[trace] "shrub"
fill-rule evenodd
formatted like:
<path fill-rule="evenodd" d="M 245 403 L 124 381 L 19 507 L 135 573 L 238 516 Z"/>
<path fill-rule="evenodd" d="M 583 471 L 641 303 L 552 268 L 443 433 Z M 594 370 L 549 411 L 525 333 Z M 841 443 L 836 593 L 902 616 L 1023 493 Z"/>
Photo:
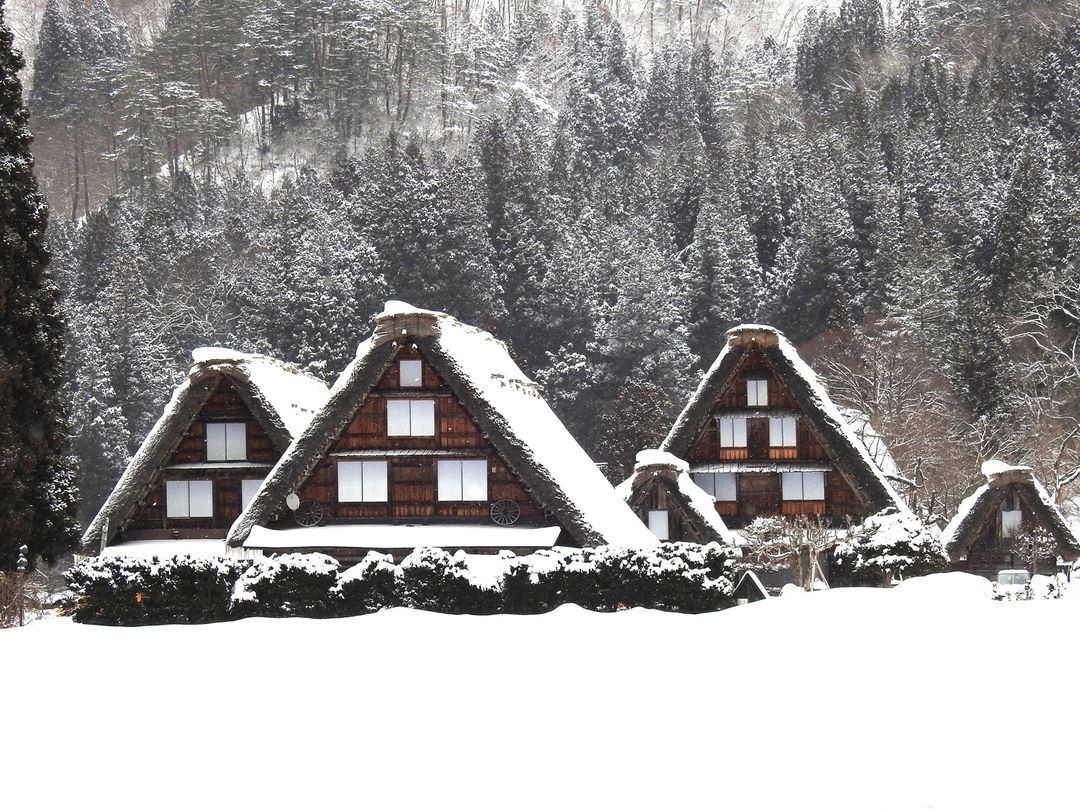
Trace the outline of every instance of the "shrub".
<path fill-rule="evenodd" d="M 75 622 L 127 626 L 172 623 L 204 623 L 230 619 L 231 596 L 235 583 L 250 565 L 250 561 L 180 556 L 170 558 L 95 557 L 84 560 L 67 572 L 66 577 L 69 585 L 76 594 L 70 610 Z"/>
<path fill-rule="evenodd" d="M 453 556 L 444 550 L 436 548 L 418 549 L 406 557 L 398 567 L 404 604 L 415 608 L 452 613 L 495 613 L 499 606 L 500 596 L 497 591 L 476 585 L 469 579 L 464 554 L 460 552 Z"/>
<path fill-rule="evenodd" d="M 337 580 L 339 564 L 327 554 L 292 554 L 256 560 L 237 582 L 233 595 L 233 613 L 239 616 L 254 615 L 279 617 L 292 616 L 317 617 L 331 615 L 333 611 L 333 595 L 331 591 Z"/>
<path fill-rule="evenodd" d="M 402 604 L 401 588 L 397 576 L 397 570 L 391 556 L 370 551 L 361 562 L 340 573 L 330 595 L 336 616 L 347 616 L 367 614 L 384 608 Z"/>
<path fill-rule="evenodd" d="M 540 613 L 570 602 L 599 612 L 641 607 L 692 613 L 719 609 L 731 605 L 733 550 L 713 544 L 703 547 L 686 543 L 669 543 L 646 549 L 597 548 L 543 550 L 523 558 L 499 556 L 506 569 L 496 588 L 483 587 L 470 572 L 463 551 L 453 555 L 441 549 L 417 549 L 396 567 L 389 556 L 373 553 L 344 572 L 333 558 L 320 554 L 293 554 L 250 561 L 180 557 L 165 560 L 114 557 L 88 559 L 66 574 L 76 596 L 72 611 L 78 622 L 124 625 L 217 621 L 252 616 L 346 616 L 363 614 L 398 605 L 449 613 Z"/>

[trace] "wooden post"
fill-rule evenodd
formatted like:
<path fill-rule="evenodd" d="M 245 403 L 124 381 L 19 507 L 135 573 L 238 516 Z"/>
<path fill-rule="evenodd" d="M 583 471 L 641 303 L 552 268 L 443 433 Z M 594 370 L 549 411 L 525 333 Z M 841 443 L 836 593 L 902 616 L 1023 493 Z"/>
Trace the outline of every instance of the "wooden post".
<path fill-rule="evenodd" d="M 26 556 L 29 548 L 25 545 L 21 545 L 19 549 L 19 555 L 16 567 L 16 598 L 18 601 L 19 623 L 20 627 L 24 626 L 25 598 L 25 592 L 27 577 L 28 560 Z"/>

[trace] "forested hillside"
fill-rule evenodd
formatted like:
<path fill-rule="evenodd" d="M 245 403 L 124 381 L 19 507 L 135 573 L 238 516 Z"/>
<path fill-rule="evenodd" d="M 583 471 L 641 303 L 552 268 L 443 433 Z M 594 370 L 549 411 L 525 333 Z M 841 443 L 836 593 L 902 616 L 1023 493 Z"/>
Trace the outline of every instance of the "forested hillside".
<path fill-rule="evenodd" d="M 292 359 L 333 378 L 369 330 L 370 317 L 388 296 L 448 311 L 502 336 L 588 450 L 622 474 L 638 448 L 657 442 L 735 321 L 771 322 L 799 342 L 841 401 L 865 411 L 889 441 L 921 508 L 948 514 L 978 474 L 977 462 L 991 454 L 1033 464 L 1053 489 L 1069 484 L 1080 456 L 1079 276 L 1074 262 L 1080 242 L 1080 25 L 1074 0 L 907 0 L 888 12 L 874 0 L 855 0 L 798 15 L 777 11 L 772 23 L 717 2 L 586 3 L 578 9 L 550 0 L 433 3 L 414 0 L 180 0 L 134 29 L 105 0 L 49 1 L 41 15 L 30 98 L 39 176 L 55 212 L 50 233 L 71 327 L 70 382 L 87 513 L 95 509 L 150 425 L 196 344 L 218 343 Z"/>

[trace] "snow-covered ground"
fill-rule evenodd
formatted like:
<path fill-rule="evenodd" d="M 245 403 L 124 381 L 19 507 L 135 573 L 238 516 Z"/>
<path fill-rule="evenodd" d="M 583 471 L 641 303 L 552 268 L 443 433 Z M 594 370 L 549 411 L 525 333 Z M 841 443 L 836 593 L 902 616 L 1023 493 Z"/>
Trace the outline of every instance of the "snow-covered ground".
<path fill-rule="evenodd" d="M 0 694 L 6 695 L 0 746 L 6 806 L 93 807 L 253 807 L 686 808 L 690 807 L 959 808 L 1077 807 L 1075 759 L 1079 714 L 1069 685 L 1076 675 L 1080 599 L 1004 604 L 991 601 L 962 574 L 888 590 L 847 589 L 775 599 L 710 615 L 682 616 L 639 610 L 604 615 L 566 607 L 544 616 L 447 616 L 402 609 L 343 620 L 255 619 L 220 625 L 119 629 L 79 626 L 58 618 L 0 634 Z"/>

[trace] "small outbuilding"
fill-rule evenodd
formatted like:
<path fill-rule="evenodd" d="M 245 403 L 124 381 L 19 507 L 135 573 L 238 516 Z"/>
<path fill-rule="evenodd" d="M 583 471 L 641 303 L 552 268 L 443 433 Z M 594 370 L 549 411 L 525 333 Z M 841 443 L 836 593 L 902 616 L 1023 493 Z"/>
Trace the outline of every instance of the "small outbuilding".
<path fill-rule="evenodd" d="M 1080 540 L 1069 527 L 1064 517 L 1030 467 L 1009 465 L 992 459 L 981 467 L 987 481 L 960 504 L 959 510 L 943 531 L 942 545 L 954 569 L 993 578 L 1003 569 L 1021 567 L 1044 573 L 1055 572 L 1058 560 L 1071 561 L 1080 558 Z"/>
<path fill-rule="evenodd" d="M 716 542 L 724 545 L 737 546 L 736 536 L 728 529 L 718 511 L 713 497 L 694 482 L 690 475 L 688 463 L 669 453 L 659 450 L 646 450 L 637 454 L 635 470 L 632 476 L 622 483 L 617 490 L 630 507 L 660 541 L 707 543 Z"/>

